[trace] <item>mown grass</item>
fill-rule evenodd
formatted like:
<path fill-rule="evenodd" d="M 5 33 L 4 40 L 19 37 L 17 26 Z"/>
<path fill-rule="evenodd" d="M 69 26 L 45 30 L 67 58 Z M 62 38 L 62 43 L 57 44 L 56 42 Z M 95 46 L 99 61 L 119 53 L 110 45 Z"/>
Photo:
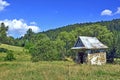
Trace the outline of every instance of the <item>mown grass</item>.
<path fill-rule="evenodd" d="M 108 64 L 100 66 L 95 65 L 91 65 L 83 64 L 82 65 L 74 63 L 75 62 L 59 61 L 44 61 L 36 62 L 34 63 L 30 61 L 30 55 L 24 48 L 2 44 L 1 46 L 0 44 L 0 48 L 4 48 L 10 50 L 12 50 L 14 55 L 15 55 L 16 60 L 14 61 L 8 62 L 10 61 L 5 61 L 3 60 L 7 53 L 3 52 L 0 53 L 0 80 L 120 80 L 120 65 L 116 64 Z"/>

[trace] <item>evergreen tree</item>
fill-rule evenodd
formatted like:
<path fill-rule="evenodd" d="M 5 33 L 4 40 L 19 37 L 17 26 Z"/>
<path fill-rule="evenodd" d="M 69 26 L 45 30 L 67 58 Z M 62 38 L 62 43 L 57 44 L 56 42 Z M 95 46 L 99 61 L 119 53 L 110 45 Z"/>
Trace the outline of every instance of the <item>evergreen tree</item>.
<path fill-rule="evenodd" d="M 0 26 L 0 42 L 3 43 L 7 43 L 7 36 L 8 26 L 4 26 L 6 25 L 3 23 L 1 23 Z"/>

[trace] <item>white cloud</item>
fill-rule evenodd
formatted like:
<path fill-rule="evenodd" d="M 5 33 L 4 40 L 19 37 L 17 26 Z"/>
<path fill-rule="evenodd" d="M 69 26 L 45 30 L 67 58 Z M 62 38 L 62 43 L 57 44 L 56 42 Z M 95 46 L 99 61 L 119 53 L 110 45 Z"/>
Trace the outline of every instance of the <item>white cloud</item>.
<path fill-rule="evenodd" d="M 37 25 L 37 23 L 33 21 L 34 22 L 30 22 L 31 25 Z"/>
<path fill-rule="evenodd" d="M 105 15 L 111 16 L 112 15 L 112 11 L 108 9 L 106 9 L 102 11 L 101 14 L 102 16 Z"/>
<path fill-rule="evenodd" d="M 9 3 L 4 0 L 0 0 L 0 11 L 4 10 L 5 8 L 6 7 L 10 5 L 10 3 Z"/>
<path fill-rule="evenodd" d="M 5 19 L 7 20 L 0 21 L 0 23 L 4 22 L 6 26 L 9 26 L 8 34 L 9 36 L 18 37 L 24 36 L 24 35 L 29 28 L 31 28 L 33 31 L 34 32 L 36 33 L 40 31 L 40 28 L 37 26 L 33 25 L 29 25 L 26 23 L 25 22 L 23 19 L 18 19 L 20 20 L 15 19 L 11 20 Z"/>
<path fill-rule="evenodd" d="M 107 15 L 105 16 L 111 16 L 115 15 L 120 14 L 120 7 L 118 7 L 116 12 L 112 12 L 112 10 L 106 9 L 101 12 L 101 15 L 103 16 Z"/>
<path fill-rule="evenodd" d="M 116 14 L 120 14 L 120 7 L 118 7 L 116 12 L 114 13 Z"/>

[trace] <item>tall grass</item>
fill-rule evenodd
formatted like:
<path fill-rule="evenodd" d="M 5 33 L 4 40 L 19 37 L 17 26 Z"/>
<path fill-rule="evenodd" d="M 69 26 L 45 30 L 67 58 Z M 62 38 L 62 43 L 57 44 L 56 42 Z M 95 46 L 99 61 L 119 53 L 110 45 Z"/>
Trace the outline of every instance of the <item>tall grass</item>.
<path fill-rule="evenodd" d="M 88 65 L 82 64 L 84 65 L 79 65 L 74 63 L 68 62 L 57 61 L 49 62 L 43 62 L 44 61 L 35 63 L 29 62 L 1 62 L 0 65 L 0 80 L 120 80 L 120 69 L 119 65 L 114 65 L 108 64 L 101 66 L 94 66 Z"/>
<path fill-rule="evenodd" d="M 6 55 L 7 53 L 4 52 L 0 53 L 0 80 L 120 80 L 120 65 L 114 64 L 116 65 L 111 64 L 101 65 L 103 66 L 89 65 L 84 64 L 80 65 L 76 64 L 73 62 L 55 61 L 49 62 L 51 61 L 44 61 L 33 63 L 30 60 L 30 54 L 25 51 L 24 48 L 2 44 L 1 46 L 0 44 L 0 48 L 4 48 L 10 50 L 12 50 L 14 55 L 16 59 L 16 60 L 11 62 L 3 61 L 3 59 Z"/>

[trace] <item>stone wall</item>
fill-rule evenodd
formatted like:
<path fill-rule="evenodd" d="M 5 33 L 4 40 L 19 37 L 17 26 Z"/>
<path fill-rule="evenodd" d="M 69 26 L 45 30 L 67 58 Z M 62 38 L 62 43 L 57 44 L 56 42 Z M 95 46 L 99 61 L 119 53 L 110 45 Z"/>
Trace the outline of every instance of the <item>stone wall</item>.
<path fill-rule="evenodd" d="M 88 58 L 87 60 L 88 64 L 97 65 L 101 65 L 106 63 L 106 52 L 102 52 L 98 53 L 90 53 L 92 54 L 88 53 L 87 59 Z"/>

